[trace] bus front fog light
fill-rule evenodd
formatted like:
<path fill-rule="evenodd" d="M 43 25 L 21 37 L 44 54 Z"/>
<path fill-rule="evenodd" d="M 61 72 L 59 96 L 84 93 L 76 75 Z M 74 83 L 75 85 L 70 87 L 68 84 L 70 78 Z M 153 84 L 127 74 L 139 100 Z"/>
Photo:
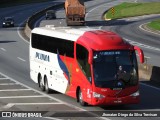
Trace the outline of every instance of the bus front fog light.
<path fill-rule="evenodd" d="M 130 95 L 131 96 L 136 97 L 140 95 L 139 91 L 136 91 L 136 92 Z"/>
<path fill-rule="evenodd" d="M 95 92 L 93 92 L 93 97 L 96 98 L 104 98 L 106 97 L 102 95 Z"/>

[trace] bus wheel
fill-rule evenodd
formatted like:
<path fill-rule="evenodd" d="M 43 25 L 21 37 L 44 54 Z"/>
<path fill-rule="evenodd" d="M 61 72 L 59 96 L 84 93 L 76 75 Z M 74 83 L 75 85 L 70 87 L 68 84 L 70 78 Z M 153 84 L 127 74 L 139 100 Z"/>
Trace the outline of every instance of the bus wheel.
<path fill-rule="evenodd" d="M 83 96 L 81 90 L 79 90 L 78 98 L 80 103 L 80 105 L 85 106 L 87 105 L 87 103 L 83 101 Z"/>
<path fill-rule="evenodd" d="M 44 88 L 43 81 L 41 76 L 40 74 L 39 78 L 38 82 L 39 80 L 39 86 L 43 92 L 45 90 L 45 86 Z"/>
<path fill-rule="evenodd" d="M 48 85 L 48 81 L 46 76 L 44 79 L 45 89 L 46 93 L 50 93 L 51 91 Z"/>

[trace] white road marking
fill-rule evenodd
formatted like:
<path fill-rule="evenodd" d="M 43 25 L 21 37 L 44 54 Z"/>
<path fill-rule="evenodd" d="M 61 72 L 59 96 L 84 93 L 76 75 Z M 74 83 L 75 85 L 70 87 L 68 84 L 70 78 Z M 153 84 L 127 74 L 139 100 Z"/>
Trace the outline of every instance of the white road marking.
<path fill-rule="evenodd" d="M 133 45 L 135 45 L 145 48 L 153 50 L 160 51 L 160 48 L 158 48 L 147 45 L 137 42 L 130 40 L 126 38 L 124 38 L 124 39 Z"/>
<path fill-rule="evenodd" d="M 139 83 L 142 85 L 155 89 L 159 91 L 160 91 L 160 88 L 149 85 L 148 85 L 144 83 Z"/>
<path fill-rule="evenodd" d="M 18 85 L 18 83 L 1 83 L 0 85 L 6 86 L 9 85 Z"/>
<path fill-rule="evenodd" d="M 0 110 L 5 110 L 10 108 L 14 106 L 14 104 L 8 104 L 4 106 L 3 105 L 3 109 L 2 106 Z"/>
<path fill-rule="evenodd" d="M 7 80 L 9 78 L 0 78 L 1 82 L 3 80 Z"/>
<path fill-rule="evenodd" d="M 0 97 L 0 99 L 4 99 L 11 98 L 11 99 L 16 98 L 34 98 L 43 97 L 47 97 L 43 95 L 36 95 L 38 96 L 32 95 L 34 96 L 10 96 Z"/>
<path fill-rule="evenodd" d="M 49 111 L 44 114 L 42 115 L 48 117 L 48 118 L 52 118 L 53 117 L 49 117 L 47 116 L 51 116 L 57 112 Z"/>
<path fill-rule="evenodd" d="M 109 119 L 107 118 L 107 120 L 111 120 Z M 55 120 L 54 117 L 53 119 Z M 100 25 L 100 27 L 101 27 L 101 26 Z M 61 104 L 61 103 L 60 102 L 60 104 Z M 106 118 L 105 117 L 105 119 L 106 119 Z M 56 120 L 57 120 L 57 119 L 56 118 Z M 60 118 L 60 120 L 61 120 L 61 119 Z"/>
<path fill-rule="evenodd" d="M 2 48 L 1 49 L 1 50 L 6 51 L 6 49 Z"/>
<path fill-rule="evenodd" d="M 34 29 L 36 27 L 38 27 L 38 22 L 39 24 L 41 20 L 42 21 L 44 18 L 44 16 L 43 16 L 37 21 L 36 22 L 34 25 Z"/>
<path fill-rule="evenodd" d="M 24 106 L 31 105 L 63 105 L 63 103 L 52 103 L 54 102 L 48 103 L 49 102 L 45 103 L 8 103 L 7 105 L 9 104 L 20 105 L 18 106 L 22 105 L 26 105 Z"/>
<path fill-rule="evenodd" d="M 121 19 L 132 21 L 135 20 L 141 20 L 139 19 L 143 20 L 145 18 L 157 17 L 160 16 L 160 14 L 152 14 L 150 15 L 145 15 L 133 17 L 129 17 L 128 19 L 124 18 Z"/>
<path fill-rule="evenodd" d="M 32 91 L 29 89 L 3 89 L 5 90 L 0 90 L 0 92 L 11 91 Z"/>
<path fill-rule="evenodd" d="M 135 17 L 130 17 L 125 20 L 128 21 L 138 20 L 142 18 L 142 16 L 138 17 L 139 16 Z M 125 18 L 124 17 L 124 19 L 125 19 Z"/>
<path fill-rule="evenodd" d="M 8 104 L 0 108 L 0 110 L 3 109 L 4 110 L 9 109 L 14 106 L 17 105 L 26 105 L 24 106 L 31 105 L 54 105 L 63 104 L 61 103 L 8 103 Z"/>
<path fill-rule="evenodd" d="M 22 31 L 20 29 L 22 25 L 24 22 L 20 23 L 20 24 L 17 28 L 17 32 L 20 38 L 27 43 L 30 43 L 21 35 L 20 31 Z"/>
<path fill-rule="evenodd" d="M 19 57 L 17 57 L 18 59 L 24 62 L 27 61 Z"/>
<path fill-rule="evenodd" d="M 148 24 L 149 22 L 142 24 L 139 26 L 139 30 L 140 29 L 144 31 L 158 35 L 160 35 L 160 33 L 153 32 L 150 30 L 145 29 L 141 26 Z"/>
<path fill-rule="evenodd" d="M 109 3 L 104 4 L 100 5 L 96 7 L 95 7 L 86 13 L 86 18 L 90 12 L 91 13 L 93 10 L 100 8 L 99 7 L 105 6 L 106 7 L 106 4 L 108 5 L 107 6 L 111 7 L 112 6 L 116 5 L 117 4 L 111 2 Z M 120 3 L 119 1 L 119 4 L 123 2 L 122 0 Z M 87 27 L 89 27 L 88 25 Z"/>
<path fill-rule="evenodd" d="M 126 40 L 127 41 L 134 45 L 135 45 L 145 48 L 153 50 L 160 51 L 160 49 L 158 48 L 147 45 L 137 42 L 130 40 L 125 38 Z M 87 18 L 88 14 L 89 13 L 98 8 L 99 7 L 103 6 L 105 4 L 98 6 L 90 10 L 86 15 Z M 103 26 L 100 26 L 99 29 L 102 29 Z M 90 26 L 85 26 L 88 27 Z M 109 4 L 109 3 L 108 2 L 108 4 Z"/>
<path fill-rule="evenodd" d="M 16 79 L 11 78 L 8 76 L 0 72 L 0 74 L 14 82 L 18 83 L 23 86 L 38 93 L 42 95 L 51 99 L 51 100 L 55 100 L 57 102 L 62 103 L 77 110 L 82 111 L 87 111 L 85 109 L 75 106 L 71 104 L 65 102 L 61 100 L 51 96 L 42 92 L 28 86 L 15 80 Z"/>
<path fill-rule="evenodd" d="M 64 119 L 60 119 L 51 117 L 42 117 L 44 118 L 52 120 L 62 120 Z M 68 120 L 70 120 L 69 118 Z"/>
<path fill-rule="evenodd" d="M 11 78 L 8 76 L 0 72 L 0 74 L 14 82 L 15 82 L 25 87 L 38 93 L 41 94 L 41 98 L 42 97 L 46 97 L 52 99 L 50 100 L 55 100 L 55 101 L 60 103 L 63 104 L 64 104 L 79 111 L 88 111 L 84 109 L 73 105 L 65 102 L 61 100 L 54 97 L 50 96 L 49 95 L 37 90 L 30 87 L 24 84 L 19 82 L 12 78 Z M 0 99 L 7 98 L 15 98 L 13 97 L 17 98 L 17 96 L 12 96 L 8 97 L 0 97 Z M 24 97 L 26 96 L 19 96 L 22 98 L 23 97 L 24 98 L 28 98 L 28 96 Z M 96 115 L 94 113 L 88 112 L 89 114 Z M 5 108 L 3 107 L 1 107 L 0 110 Z M 12 105 L 9 105 L 6 107 L 10 107 Z M 103 119 L 103 118 L 104 117 L 100 118 L 98 119 Z M 109 119 L 104 119 L 106 120 L 111 120 Z M 38 96 L 36 97 L 40 97 L 40 95 Z M 29 97 L 33 97 L 35 96 L 31 96 Z"/>
<path fill-rule="evenodd" d="M 111 120 L 111 119 L 104 117 L 98 117 L 104 120 Z"/>
<path fill-rule="evenodd" d="M 147 45 L 137 42 L 130 40 L 125 38 L 126 40 L 127 41 L 134 45 L 135 45 L 145 48 L 153 50 L 160 51 L 160 49 L 158 48 Z M 105 4 L 98 6 L 90 10 L 86 15 L 87 18 L 88 14 L 99 7 L 103 6 Z M 102 29 L 103 26 L 100 26 L 99 29 Z M 134 1 L 136 2 L 137 0 Z M 142 16 L 145 17 L 147 16 Z M 85 26 L 88 27 L 90 26 Z M 109 2 L 108 4 L 110 4 Z M 136 17 L 135 19 L 137 19 Z M 141 17 L 141 16 L 140 15 L 140 17 Z"/>
<path fill-rule="evenodd" d="M 150 59 L 152 57 L 144 56 L 144 58 Z"/>
<path fill-rule="evenodd" d="M 103 5 L 98 5 L 100 6 L 95 7 L 89 11 L 87 12 L 86 17 L 87 17 L 89 13 L 90 13 L 94 10 L 100 7 L 105 6 L 107 5 L 105 4 L 101 4 Z M 112 3 L 106 3 L 111 6 L 111 5 L 115 5 Z"/>
<path fill-rule="evenodd" d="M 7 110 L 16 105 L 55 105 L 64 104 L 62 103 L 8 103 L 8 104 L 0 108 L 1 111 Z M 60 119 L 51 117 L 42 117 L 44 118 L 54 120 L 62 120 L 64 119 Z M 53 113 L 53 112 L 52 111 L 52 113 Z"/>
<path fill-rule="evenodd" d="M 151 58 L 147 56 L 146 56 L 143 57 L 149 59 Z M 140 56 L 138 54 L 135 55 Z"/>

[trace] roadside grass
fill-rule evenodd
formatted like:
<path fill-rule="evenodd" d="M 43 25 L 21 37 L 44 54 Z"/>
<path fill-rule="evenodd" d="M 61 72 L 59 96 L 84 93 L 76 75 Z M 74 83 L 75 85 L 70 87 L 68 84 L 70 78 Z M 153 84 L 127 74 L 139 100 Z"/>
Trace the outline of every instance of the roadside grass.
<path fill-rule="evenodd" d="M 13 0 L 15 1 L 11 0 L 0 0 L 0 8 L 8 7 L 20 5 L 34 3 L 45 2 L 50 1 L 54 1 L 52 0 Z"/>
<path fill-rule="evenodd" d="M 131 3 L 125 2 L 121 4 L 114 7 L 114 9 L 111 9 L 105 13 L 105 19 L 117 19 L 119 18 L 130 17 L 143 15 L 152 14 L 159 14 L 160 12 L 160 2 L 155 2 L 139 3 Z"/>
<path fill-rule="evenodd" d="M 160 19 L 152 21 L 150 23 L 149 22 L 147 26 L 152 29 L 157 30 L 159 30 L 160 32 Z"/>

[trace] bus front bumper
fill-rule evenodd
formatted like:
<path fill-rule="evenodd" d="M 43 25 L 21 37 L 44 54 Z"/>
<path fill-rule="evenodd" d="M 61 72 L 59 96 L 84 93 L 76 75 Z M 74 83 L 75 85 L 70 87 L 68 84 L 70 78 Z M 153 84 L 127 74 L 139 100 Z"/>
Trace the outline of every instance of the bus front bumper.
<path fill-rule="evenodd" d="M 99 99 L 100 98 L 94 98 L 92 101 L 92 105 L 118 105 L 133 104 L 138 104 L 140 101 L 140 96 L 126 96 L 124 97 L 117 97 L 119 98 L 113 97 L 107 97 Z"/>

